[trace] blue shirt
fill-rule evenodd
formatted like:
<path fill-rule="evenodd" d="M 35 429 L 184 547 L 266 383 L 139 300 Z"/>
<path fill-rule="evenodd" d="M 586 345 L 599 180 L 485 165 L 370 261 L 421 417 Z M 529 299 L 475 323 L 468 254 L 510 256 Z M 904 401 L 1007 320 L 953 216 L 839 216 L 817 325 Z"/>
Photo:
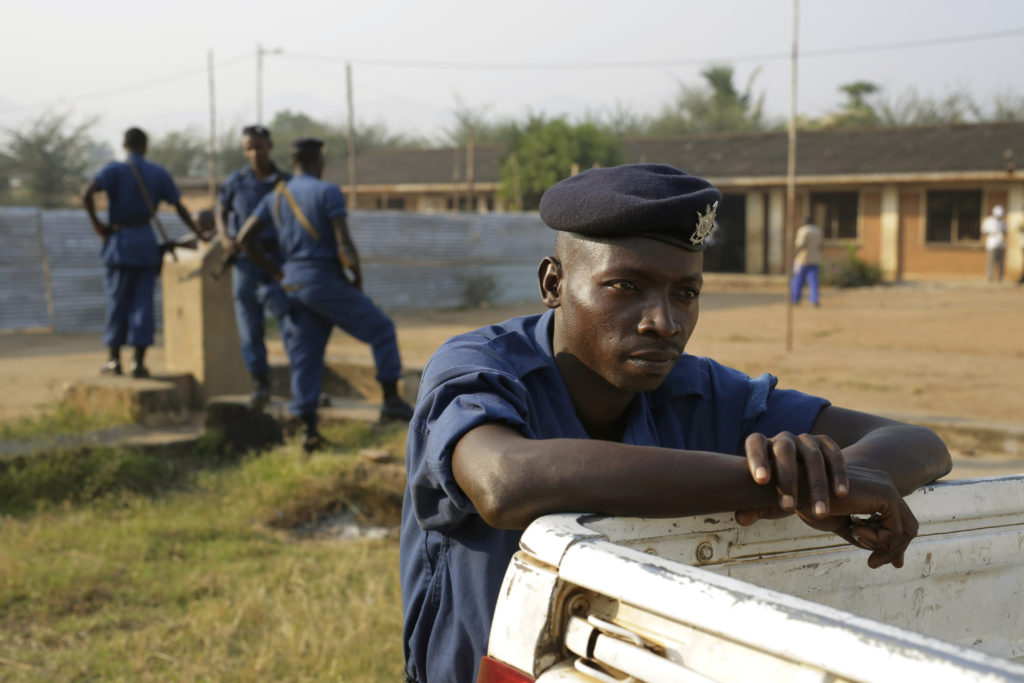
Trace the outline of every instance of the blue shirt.
<path fill-rule="evenodd" d="M 159 248 L 153 230 L 149 228 L 151 213 L 130 167 L 124 162 L 111 162 L 98 172 L 94 179 L 100 189 L 104 190 L 108 199 L 109 224 L 118 225 L 120 229 L 104 241 L 100 256 L 105 265 L 120 267 L 157 267 L 160 262 Z M 155 211 L 161 201 L 177 205 L 180 200 L 180 194 L 168 172 L 162 167 L 147 161 L 142 155 L 131 153 L 129 158 L 141 176 Z"/>
<path fill-rule="evenodd" d="M 256 208 L 262 198 L 271 192 L 279 180 L 288 180 L 292 177 L 274 167 L 271 175 L 263 179 L 257 177 L 250 166 L 244 166 L 231 173 L 224 182 L 218 197 L 220 204 L 228 213 L 227 231 L 232 236 L 237 235 L 243 223 Z M 273 225 L 268 223 L 259 236 L 261 240 L 276 240 L 276 231 Z"/>
<path fill-rule="evenodd" d="M 286 198 L 276 193 L 270 193 L 261 200 L 254 213 L 261 221 L 276 226 L 284 265 L 284 284 L 300 284 L 309 282 L 325 270 L 340 272 L 337 240 L 334 233 L 331 218 L 347 216 L 344 197 L 339 187 L 306 174 L 300 173 L 292 178 L 287 185 L 299 207 L 318 236 L 312 237 L 296 218 Z"/>
<path fill-rule="evenodd" d="M 577 417 L 553 355 L 551 341 L 553 312 L 514 319 L 452 338 L 435 353 L 424 370 L 415 413 L 409 429 L 406 459 L 408 480 L 403 507 L 401 541 L 401 575 L 407 674 L 419 682 L 474 681 L 479 660 L 486 652 L 493 611 L 507 566 L 518 546 L 521 531 L 495 529 L 485 524 L 455 480 L 450 462 L 453 449 L 464 434 L 483 423 L 504 423 L 531 439 L 589 438 Z M 777 379 L 767 373 L 755 379 L 703 357 L 684 355 L 658 389 L 637 395 L 629 410 L 623 443 L 739 454 L 749 433 L 808 432 L 826 400 L 794 391 L 775 389 Z"/>

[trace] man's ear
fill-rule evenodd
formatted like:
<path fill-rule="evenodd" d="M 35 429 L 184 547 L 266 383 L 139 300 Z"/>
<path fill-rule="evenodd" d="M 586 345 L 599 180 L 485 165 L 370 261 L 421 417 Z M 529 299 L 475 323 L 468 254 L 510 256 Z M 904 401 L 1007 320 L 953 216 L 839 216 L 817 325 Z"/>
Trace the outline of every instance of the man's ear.
<path fill-rule="evenodd" d="M 541 297 L 546 307 L 552 309 L 560 307 L 560 292 L 564 274 L 562 265 L 558 259 L 553 256 L 543 258 L 538 270 L 538 278 Z"/>

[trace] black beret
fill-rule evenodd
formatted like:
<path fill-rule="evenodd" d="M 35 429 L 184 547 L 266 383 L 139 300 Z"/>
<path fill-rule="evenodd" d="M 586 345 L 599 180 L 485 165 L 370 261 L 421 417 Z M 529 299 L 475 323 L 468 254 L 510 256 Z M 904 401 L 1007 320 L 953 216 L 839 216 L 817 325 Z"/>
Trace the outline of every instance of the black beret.
<path fill-rule="evenodd" d="M 703 251 L 705 241 L 715 227 L 715 217 L 722 195 L 711 183 L 667 165 L 657 164 L 632 164 L 613 167 L 590 169 L 553 185 L 542 196 L 539 209 L 541 218 L 552 229 L 593 237 L 619 237 L 640 236 L 661 241 L 693 251 Z"/>
<path fill-rule="evenodd" d="M 261 137 L 270 140 L 271 138 L 271 133 L 267 128 L 261 125 L 250 125 L 245 127 L 244 127 L 242 132 L 243 136 L 250 136 Z"/>
<path fill-rule="evenodd" d="M 295 139 L 291 144 L 292 151 L 319 150 L 326 144 L 321 140 L 310 137 Z"/>

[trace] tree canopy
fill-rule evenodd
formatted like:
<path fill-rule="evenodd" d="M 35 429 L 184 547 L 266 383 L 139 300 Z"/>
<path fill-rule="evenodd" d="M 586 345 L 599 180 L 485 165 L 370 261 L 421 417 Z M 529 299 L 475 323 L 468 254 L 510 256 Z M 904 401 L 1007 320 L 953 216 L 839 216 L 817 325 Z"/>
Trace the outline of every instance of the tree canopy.
<path fill-rule="evenodd" d="M 525 125 L 510 132 L 512 137 L 501 165 L 501 183 L 500 196 L 511 205 L 526 210 L 536 209 L 544 191 L 554 183 L 570 176 L 576 171 L 596 166 L 616 165 L 622 162 L 619 138 L 609 130 L 589 122 L 573 125 L 561 117 L 547 120 L 542 116 L 530 116 Z"/>
<path fill-rule="evenodd" d="M 68 206 L 80 190 L 89 173 L 110 157 L 110 148 L 99 143 L 89 134 L 95 123 L 95 118 L 73 124 L 70 114 L 47 112 L 21 129 L 9 131 L 9 139 L 4 153 L 8 187 L 12 179 L 20 185 L 18 193 L 10 192 L 5 199 L 47 208 Z"/>

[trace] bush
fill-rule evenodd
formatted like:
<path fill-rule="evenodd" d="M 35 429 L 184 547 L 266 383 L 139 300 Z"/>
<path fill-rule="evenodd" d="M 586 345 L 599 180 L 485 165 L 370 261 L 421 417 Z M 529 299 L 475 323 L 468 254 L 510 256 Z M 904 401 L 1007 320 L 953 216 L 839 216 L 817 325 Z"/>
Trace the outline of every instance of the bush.
<path fill-rule="evenodd" d="M 846 246 L 847 255 L 844 260 L 827 265 L 822 278 L 823 284 L 843 288 L 860 287 L 876 285 L 882 282 L 882 271 L 879 265 L 866 262 L 857 255 L 858 246 L 850 244 Z"/>

